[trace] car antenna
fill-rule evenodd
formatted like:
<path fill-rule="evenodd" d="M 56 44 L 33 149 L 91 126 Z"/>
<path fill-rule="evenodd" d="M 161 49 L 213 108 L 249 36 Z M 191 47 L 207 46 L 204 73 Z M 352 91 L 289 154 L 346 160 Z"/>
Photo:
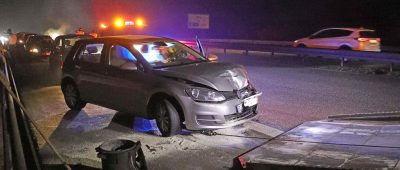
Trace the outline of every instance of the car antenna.
<path fill-rule="evenodd" d="M 203 47 L 199 39 L 198 38 L 197 34 L 196 37 L 196 42 L 201 54 L 206 57 L 207 57 Z"/>

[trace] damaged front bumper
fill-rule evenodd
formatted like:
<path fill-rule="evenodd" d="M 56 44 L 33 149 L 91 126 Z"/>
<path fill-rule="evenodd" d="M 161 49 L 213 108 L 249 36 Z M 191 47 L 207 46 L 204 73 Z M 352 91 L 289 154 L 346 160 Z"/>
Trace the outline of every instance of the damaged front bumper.
<path fill-rule="evenodd" d="M 210 129 L 214 129 L 230 127 L 241 124 L 251 119 L 257 115 L 257 110 L 258 98 L 263 94 L 259 92 L 243 99 L 236 98 L 220 103 L 206 103 L 196 102 L 188 98 L 181 100 L 183 103 L 183 109 L 185 116 L 185 124 L 188 129 L 193 130 Z"/>

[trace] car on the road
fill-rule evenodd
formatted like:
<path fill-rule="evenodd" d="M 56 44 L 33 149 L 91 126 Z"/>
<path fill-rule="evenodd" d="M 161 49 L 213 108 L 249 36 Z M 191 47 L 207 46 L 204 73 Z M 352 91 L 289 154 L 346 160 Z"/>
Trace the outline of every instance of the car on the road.
<path fill-rule="evenodd" d="M 55 38 L 55 44 L 54 51 L 50 57 L 49 62 L 51 68 L 59 68 L 64 60 L 65 60 L 66 55 L 68 54 L 72 47 L 78 40 L 83 39 L 94 38 L 93 36 L 89 35 L 82 35 L 72 34 L 68 34 L 66 35 L 62 35 Z"/>
<path fill-rule="evenodd" d="M 33 59 L 48 59 L 54 50 L 54 41 L 50 36 L 46 35 L 31 35 L 26 41 L 25 46 L 24 44 L 26 54 L 25 58 L 29 61 Z"/>
<path fill-rule="evenodd" d="M 19 45 L 23 46 L 23 44 L 25 44 L 30 36 L 38 35 L 39 34 L 28 32 L 20 32 L 16 34 L 17 39 L 15 40 L 17 40 L 16 44 Z"/>
<path fill-rule="evenodd" d="M 190 130 L 213 129 L 229 127 L 244 123 L 254 117 L 257 113 L 258 98 L 261 94 L 251 84 L 248 78 L 247 72 L 243 66 L 212 61 L 218 57 L 214 55 L 203 56 L 194 50 L 173 39 L 152 36 L 134 35 L 128 36 L 116 36 L 79 40 L 72 48 L 63 64 L 61 87 L 67 106 L 73 110 L 80 110 L 88 103 L 92 103 L 109 108 L 149 119 L 155 119 L 162 136 L 170 136 L 180 133 L 181 128 L 185 127 Z"/>
<path fill-rule="evenodd" d="M 293 46 L 296 47 L 322 48 L 333 49 L 349 50 L 368 51 L 372 51 L 379 52 L 381 51 L 380 47 L 380 43 L 381 39 L 376 34 L 375 30 L 360 28 L 326 28 L 328 29 L 323 29 L 311 35 L 311 36 L 296 40 L 294 42 Z"/>

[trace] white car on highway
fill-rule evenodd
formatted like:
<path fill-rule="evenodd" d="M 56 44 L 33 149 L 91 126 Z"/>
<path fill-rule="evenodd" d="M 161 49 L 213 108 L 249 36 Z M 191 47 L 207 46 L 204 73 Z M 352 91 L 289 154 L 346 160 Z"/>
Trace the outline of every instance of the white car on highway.
<path fill-rule="evenodd" d="M 293 46 L 296 47 L 322 48 L 333 49 L 351 50 L 368 51 L 372 51 L 379 52 L 381 51 L 380 46 L 380 41 L 381 39 L 377 36 L 375 31 L 370 29 L 358 28 L 328 28 L 319 31 L 315 33 L 308 37 L 296 40 L 294 42 Z"/>

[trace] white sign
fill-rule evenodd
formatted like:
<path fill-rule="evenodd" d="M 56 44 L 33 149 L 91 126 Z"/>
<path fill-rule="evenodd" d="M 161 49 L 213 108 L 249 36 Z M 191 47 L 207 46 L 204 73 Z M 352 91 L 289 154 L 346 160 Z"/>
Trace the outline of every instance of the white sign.
<path fill-rule="evenodd" d="M 188 28 L 191 29 L 209 29 L 209 14 L 188 14 Z"/>

